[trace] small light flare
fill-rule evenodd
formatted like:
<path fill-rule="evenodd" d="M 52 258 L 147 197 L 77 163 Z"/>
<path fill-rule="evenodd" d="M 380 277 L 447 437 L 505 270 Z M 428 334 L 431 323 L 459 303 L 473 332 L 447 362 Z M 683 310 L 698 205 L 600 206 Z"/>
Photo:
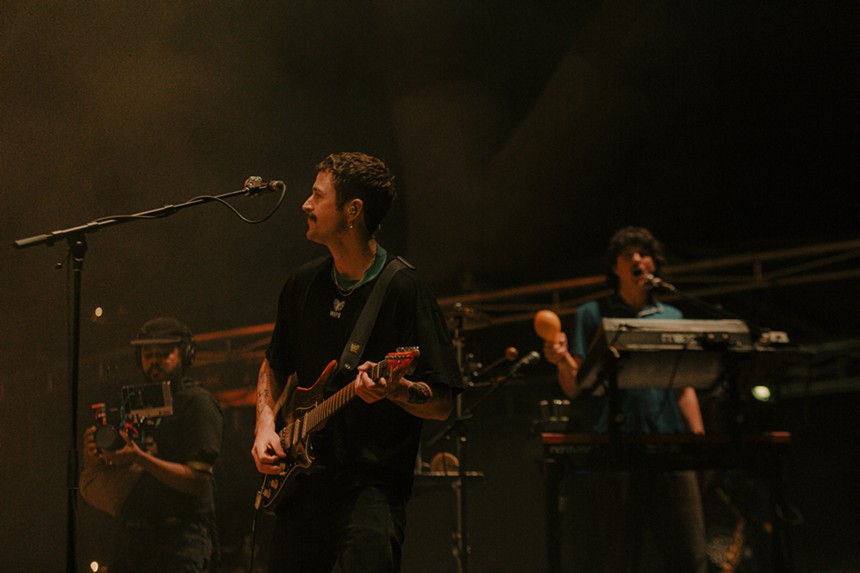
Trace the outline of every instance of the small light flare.
<path fill-rule="evenodd" d="M 770 388 L 766 386 L 759 385 L 753 387 L 751 391 L 753 397 L 757 400 L 762 402 L 766 402 L 770 401 L 772 396 L 771 393 Z"/>

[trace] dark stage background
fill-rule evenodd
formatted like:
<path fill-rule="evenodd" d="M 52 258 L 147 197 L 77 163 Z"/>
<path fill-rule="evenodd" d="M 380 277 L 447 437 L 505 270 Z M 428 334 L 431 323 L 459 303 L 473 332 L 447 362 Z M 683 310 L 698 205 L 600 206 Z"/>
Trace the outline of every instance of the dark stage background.
<path fill-rule="evenodd" d="M 66 243 L 15 250 L 12 241 L 110 216 L 133 213 L 239 189 L 250 174 L 285 180 L 288 192 L 282 208 L 264 224 L 246 225 L 220 204 L 199 205 L 166 218 L 110 227 L 88 236 L 82 293 L 80 417 L 86 422 L 91 401 L 111 400 L 132 361 L 126 343 L 144 320 L 158 313 L 179 316 L 199 334 L 272 322 L 277 295 L 289 270 L 323 251 L 306 241 L 300 207 L 314 178 L 314 164 L 332 151 L 361 150 L 384 158 L 399 176 L 400 193 L 380 235 L 382 245 L 409 258 L 442 297 L 596 274 L 607 237 L 620 225 L 647 225 L 666 243 L 672 263 L 858 239 L 858 143 L 860 139 L 860 4 L 853 2 L 392 2 L 0 2 L 0 226 L 5 247 L 0 250 L 0 460 L 0 560 L 9 571 L 62 571 L 66 536 L 66 467 L 71 409 L 66 368 L 69 278 Z M 473 549 L 470 569 L 484 573 L 536 571 L 544 569 L 540 444 L 533 428 L 538 400 L 559 395 L 544 363 L 495 394 L 470 421 L 469 467 L 485 472 L 485 481 L 470 487 L 468 522 Z M 805 521 L 793 520 L 791 542 L 797 571 L 860 571 L 857 537 L 857 383 L 828 392 L 808 393 L 751 412 L 756 425 L 795 432 L 786 488 Z M 859 308 L 853 280 L 833 280 L 724 296 L 708 301 L 790 335 L 795 342 L 855 349 L 841 380 L 856 380 Z M 250 528 L 252 495 L 259 484 L 248 457 L 253 411 L 228 409 L 228 432 L 220 492 L 224 545 L 239 546 Z M 450 572 L 451 492 L 441 486 L 420 487 L 411 509 L 405 571 Z M 488 363 L 510 344 L 524 351 L 540 346 L 528 323 L 490 325 L 467 334 L 467 349 Z M 80 503 L 77 531 L 80 559 L 104 558 L 112 522 Z M 247 216 L 258 219 L 274 207 L 275 195 L 231 200 Z M 242 366 L 222 374 L 236 388 L 253 384 L 254 368 Z M 731 478 L 743 498 L 745 478 Z M 842 265 L 857 270 L 856 256 Z"/>

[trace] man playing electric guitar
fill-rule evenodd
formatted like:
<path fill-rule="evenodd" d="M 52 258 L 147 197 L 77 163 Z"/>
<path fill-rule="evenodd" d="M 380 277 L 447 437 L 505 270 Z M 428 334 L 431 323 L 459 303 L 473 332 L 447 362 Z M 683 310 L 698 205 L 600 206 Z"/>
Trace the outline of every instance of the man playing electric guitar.
<path fill-rule="evenodd" d="M 348 384 L 327 398 L 323 398 L 326 388 L 338 365 L 337 361 L 332 361 L 311 388 L 299 387 L 292 378 L 276 404 L 276 411 L 281 403 L 286 402 L 280 409 L 284 413 L 285 426 L 279 430 L 280 445 L 287 456 L 279 460 L 282 470 L 278 475 L 266 474 L 255 505 L 257 509 L 269 509 L 277 504 L 282 496 L 290 489 L 300 471 L 306 471 L 312 466 L 314 459 L 312 437 L 325 425 L 326 421 L 356 397 L 356 385 Z M 375 383 L 384 377 L 391 379 L 402 377 L 413 365 L 420 353 L 418 348 L 399 348 L 396 352 L 390 353 L 380 362 L 374 365 L 366 372 Z M 414 383 L 406 390 L 411 394 L 407 399 L 407 403 L 422 403 L 431 397 L 432 392 L 425 383 Z"/>
<path fill-rule="evenodd" d="M 336 562 L 344 573 L 399 571 L 405 524 L 405 505 L 410 495 L 423 418 L 445 420 L 451 412 L 454 394 L 463 387 L 451 339 L 435 298 L 411 267 L 402 269 L 390 278 L 376 316 L 363 348 L 351 348 L 365 360 L 353 371 L 340 370 L 320 381 L 324 398 L 344 389 L 358 397 L 339 407 L 313 435 L 313 467 L 294 476 L 289 489 L 274 506 L 277 517 L 270 546 L 269 571 L 329 573 Z M 276 431 L 276 403 L 290 375 L 296 375 L 301 387 L 308 389 L 332 361 L 342 356 L 360 315 L 386 266 L 394 260 L 376 241 L 374 235 L 395 194 L 393 178 L 381 160 L 359 153 L 342 153 L 329 156 L 319 164 L 311 195 L 302 206 L 308 220 L 307 238 L 327 247 L 331 255 L 304 265 L 289 277 L 280 295 L 278 313 L 272 339 L 258 376 L 255 439 L 252 452 L 258 470 L 267 475 L 281 475 L 293 439 Z M 420 349 L 407 375 L 406 368 L 380 369 L 374 362 L 403 347 Z"/>

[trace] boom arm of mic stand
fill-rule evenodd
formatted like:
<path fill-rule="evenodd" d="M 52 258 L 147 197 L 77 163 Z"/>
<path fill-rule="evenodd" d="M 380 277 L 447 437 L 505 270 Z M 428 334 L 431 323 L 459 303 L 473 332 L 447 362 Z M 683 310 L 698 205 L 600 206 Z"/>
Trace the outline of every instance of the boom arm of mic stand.
<path fill-rule="evenodd" d="M 14 241 L 14 246 L 19 249 L 44 244 L 51 247 L 56 241 L 82 234 L 96 232 L 102 228 L 122 223 L 160 218 L 172 215 L 182 209 L 200 204 L 226 199 L 237 195 L 246 193 L 246 189 L 242 189 L 215 196 L 196 197 L 178 205 L 168 205 L 130 215 L 115 216 L 98 219 L 81 225 L 20 239 Z"/>
<path fill-rule="evenodd" d="M 655 289 L 662 289 L 667 291 L 690 303 L 697 308 L 710 315 L 722 319 L 741 320 L 746 323 L 752 332 L 754 340 L 758 340 L 763 332 L 769 330 L 755 324 L 748 320 L 727 311 L 720 307 L 710 304 L 695 296 L 685 292 L 670 284 L 662 281 Z"/>

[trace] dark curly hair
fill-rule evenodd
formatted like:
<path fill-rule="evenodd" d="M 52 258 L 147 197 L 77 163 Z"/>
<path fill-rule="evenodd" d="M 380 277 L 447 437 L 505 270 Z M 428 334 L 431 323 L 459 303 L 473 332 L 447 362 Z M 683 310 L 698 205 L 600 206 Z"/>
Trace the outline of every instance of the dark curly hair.
<path fill-rule="evenodd" d="M 338 209 L 352 199 L 361 199 L 364 207 L 364 219 L 368 235 L 374 236 L 396 195 L 395 179 L 381 159 L 359 152 L 342 152 L 329 155 L 315 167 L 318 172 L 328 172 L 332 174 L 332 181 L 336 191 Z"/>
<path fill-rule="evenodd" d="M 656 267 L 655 274 L 659 275 L 666 261 L 662 243 L 655 238 L 651 231 L 643 227 L 627 226 L 615 232 L 610 239 L 605 255 L 604 268 L 608 283 L 614 290 L 618 288 L 618 278 L 614 272 L 617 259 L 627 248 L 634 247 L 640 249 L 642 256 L 650 255 L 653 259 Z"/>

